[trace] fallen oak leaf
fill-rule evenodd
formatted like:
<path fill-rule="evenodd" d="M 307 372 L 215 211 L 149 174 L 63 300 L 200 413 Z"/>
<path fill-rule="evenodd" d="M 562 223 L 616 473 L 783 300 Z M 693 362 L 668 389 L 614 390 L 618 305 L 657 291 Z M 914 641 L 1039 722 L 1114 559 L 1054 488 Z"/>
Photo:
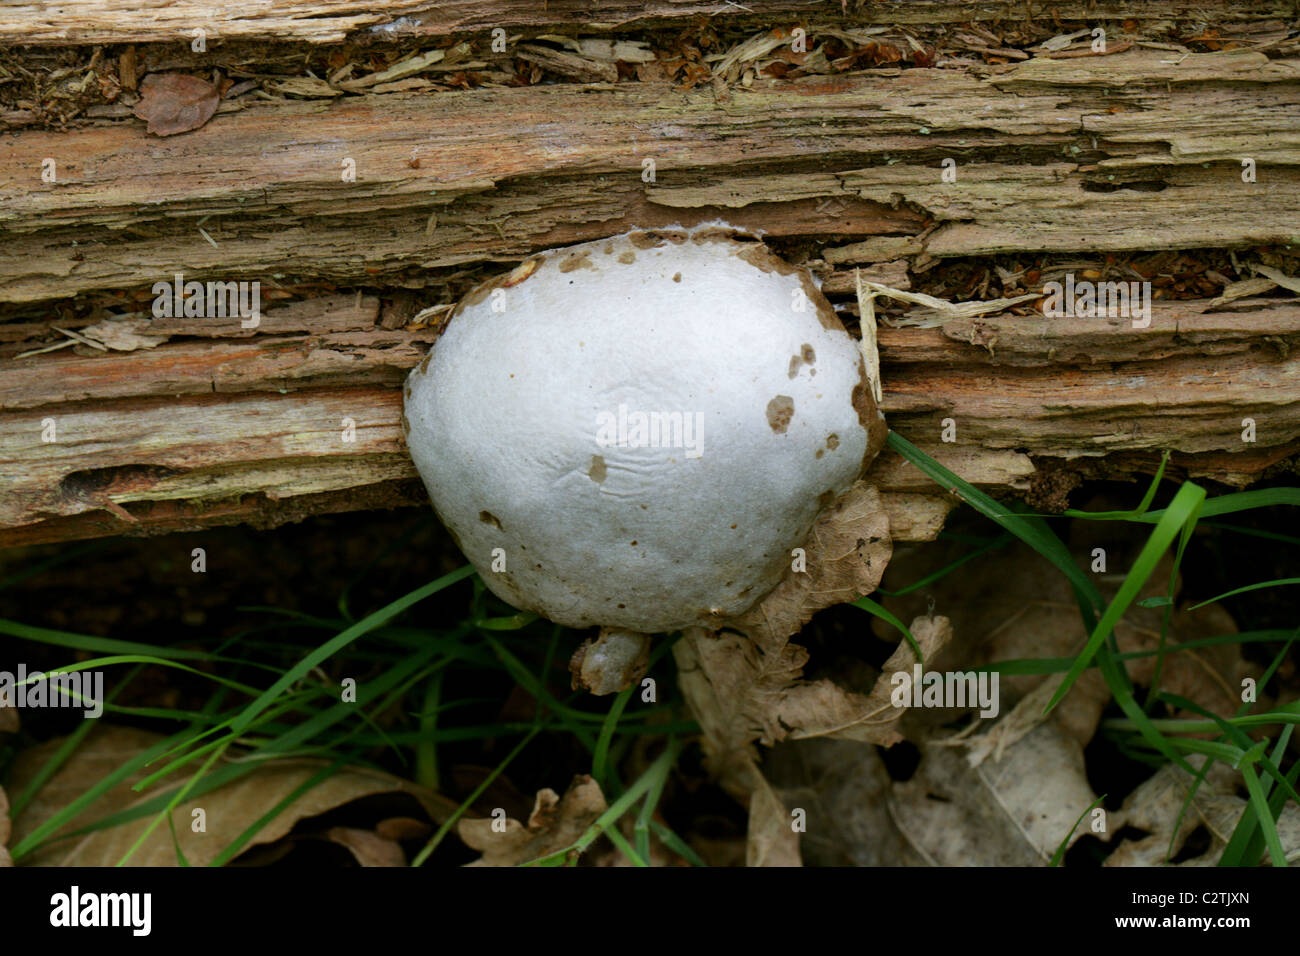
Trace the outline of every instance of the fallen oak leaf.
<path fill-rule="evenodd" d="M 798 683 L 779 692 L 768 714 L 769 723 L 780 731 L 766 734 L 762 742 L 769 745 L 781 739 L 835 738 L 890 746 L 902 739 L 896 728 L 906 708 L 893 703 L 893 675 L 897 672 L 910 673 L 918 658 L 910 642 L 901 642 L 897 650 L 888 658 L 869 695 L 849 692 L 826 678 L 813 683 Z M 781 797 L 758 768 L 751 747 L 742 758 L 749 763 L 743 768 L 751 782 L 746 860 L 748 866 L 802 866 L 800 838 L 791 824 L 791 815 Z M 910 627 L 925 660 L 930 660 L 951 639 L 952 631 L 947 618 L 917 618 Z"/>
<path fill-rule="evenodd" d="M 887 518 L 877 490 L 861 480 L 828 506 L 817 519 L 806 546 L 806 570 L 788 572 L 779 584 L 751 610 L 727 623 L 729 630 L 716 633 L 703 628 L 687 629 L 672 649 L 678 665 L 679 683 L 704 734 L 705 761 L 722 786 L 743 802 L 760 782 L 754 741 L 770 744 L 787 736 L 779 709 L 785 693 L 798 683 L 809 655 L 802 646 L 788 642 L 820 609 L 875 591 L 892 551 Z"/>
<path fill-rule="evenodd" d="M 806 866 L 900 866 L 920 865 L 926 861 L 906 842 L 892 819 L 886 800 L 892 782 L 875 745 L 860 742 L 824 738 L 779 744 L 769 755 L 763 765 L 785 807 L 803 811 L 804 832 L 799 835 L 799 851 Z M 791 816 L 785 816 L 786 830 L 790 830 Z"/>
<path fill-rule="evenodd" d="M 803 570 L 792 569 L 757 606 L 726 624 L 736 630 L 719 634 L 703 628 L 688 628 L 672 648 L 678 665 L 679 684 L 703 732 L 706 764 L 719 783 L 750 809 L 746 854 L 747 865 L 800 865 L 798 842 L 785 808 L 760 771 L 755 741 L 770 745 L 791 733 L 785 718 L 799 716 L 808 724 L 839 730 L 841 724 L 863 721 L 862 707 L 873 708 L 876 701 L 847 693 L 827 681 L 811 685 L 811 691 L 795 691 L 809 657 L 806 649 L 789 641 L 819 610 L 875 591 L 892 551 L 888 518 L 876 489 L 860 480 L 826 507 L 818 517 L 806 543 L 806 565 Z M 823 715 L 834 707 L 834 717 Z"/>
<path fill-rule="evenodd" d="M 380 821 L 376 824 L 374 832 L 384 839 L 398 842 L 406 840 L 412 840 L 421 839 L 427 836 L 432 829 L 427 823 L 410 817 L 392 817 Z"/>
<path fill-rule="evenodd" d="M 729 623 L 767 648 L 779 646 L 808 623 L 817 611 L 869 594 L 876 589 L 892 554 L 888 517 L 878 491 L 866 482 L 858 481 L 819 515 L 806 546 L 807 570 L 803 572 L 788 572 L 777 586 L 753 608 Z"/>
<path fill-rule="evenodd" d="M 909 642 L 902 641 L 884 665 L 870 693 L 865 695 L 846 690 L 828 679 L 798 684 L 783 691 L 776 705 L 776 719 L 785 730 L 783 736 L 791 740 L 827 737 L 891 746 L 903 739 L 897 728 L 908 707 L 893 703 L 895 685 L 892 679 L 895 673 L 912 674 L 914 665 L 918 663 L 915 651 Z M 930 662 L 952 639 L 952 627 L 946 617 L 917 617 L 909 629 L 920 647 L 925 663 Z"/>
<path fill-rule="evenodd" d="M 174 810 L 176 845 L 167 824 L 156 826 L 127 862 L 133 866 L 177 866 L 177 844 L 191 866 L 207 866 L 261 817 L 331 765 L 328 760 L 309 758 L 278 758 L 259 762 L 251 772 L 179 804 Z M 115 866 L 154 821 L 154 813 L 66 841 L 57 837 L 152 799 L 176 785 L 173 781 L 161 781 L 140 794 L 130 788 L 145 775 L 142 770 L 113 786 L 20 860 L 25 865 Z M 165 739 L 161 735 L 133 728 L 103 724 L 91 731 L 59 770 L 44 783 L 13 822 L 14 846 L 117 767 Z M 382 771 L 356 766 L 342 767 L 297 796 L 247 842 L 245 850 L 282 839 L 301 821 L 367 796 L 398 792 L 411 795 L 434 820 L 446 820 L 458 806 L 444 797 Z M 65 740 L 59 737 L 17 754 L 9 783 L 19 793 L 35 779 Z M 196 810 L 203 810 L 204 830 L 192 830 Z"/>
<path fill-rule="evenodd" d="M 345 847 L 362 867 L 405 867 L 407 862 L 401 846 L 395 841 L 381 836 L 376 832 L 357 828 L 337 826 L 331 828 L 326 835 L 329 841 Z"/>
<path fill-rule="evenodd" d="M 1172 762 L 1164 766 L 1126 798 L 1122 807 L 1112 816 L 1111 827 L 1116 833 L 1128 826 L 1145 834 L 1141 839 L 1124 841 L 1104 862 L 1103 866 L 1215 866 L 1246 809 L 1249 801 L 1235 794 L 1237 774 L 1222 763 L 1216 762 L 1209 770 L 1180 822 L 1180 814 L 1194 778 Z M 1275 824 L 1288 863 L 1294 863 L 1300 856 L 1300 808 L 1289 802 Z M 1203 827 L 1210 836 L 1210 845 L 1202 854 L 1184 854 L 1185 843 L 1196 830 Z M 1188 755 L 1188 762 L 1199 770 L 1205 758 L 1200 755 Z M 1172 843 L 1172 856 L 1188 856 L 1177 863 L 1169 863 L 1166 858 Z M 1245 860 L 1245 865 L 1257 865 L 1261 860 Z M 1177 835 L 1173 832 L 1176 821 L 1180 823 Z"/>
<path fill-rule="evenodd" d="M 202 127 L 215 113 L 220 101 L 220 90 L 210 82 L 185 74 L 149 74 L 140 85 L 141 99 L 132 112 L 138 118 L 148 122 L 148 132 L 161 136 L 176 135 Z"/>
<path fill-rule="evenodd" d="M 467 846 L 483 854 L 468 866 L 516 866 L 554 853 L 573 845 L 607 808 L 600 786 L 588 775 L 576 775 L 562 798 L 547 787 L 538 792 L 532 812 L 526 825 L 512 818 L 501 822 L 499 817 L 461 819 L 457 824 L 458 835 Z"/>
<path fill-rule="evenodd" d="M 1043 866 L 1049 862 L 1056 849 L 1069 833 L 1071 844 L 1089 831 L 1074 824 L 1097 799 L 1086 778 L 1082 745 L 1054 722 L 1048 721 L 1038 725 L 1006 749 L 1001 761 L 986 761 L 974 767 L 953 748 L 938 740 L 921 746 L 922 760 L 911 779 L 893 784 L 887 801 L 891 816 L 911 847 L 933 865 Z"/>
<path fill-rule="evenodd" d="M 746 867 L 779 867 L 802 866 L 799 835 L 792 825 L 792 817 L 780 797 L 760 773 L 758 783 L 750 796 L 749 821 L 746 849 Z"/>
<path fill-rule="evenodd" d="M 932 603 L 950 614 L 958 638 L 932 665 L 940 671 L 965 671 L 1002 661 L 1074 657 L 1088 640 L 1068 580 L 1062 575 L 1042 575 L 1042 557 L 1019 542 L 905 596 L 887 598 L 885 606 L 903 620 Z M 1164 656 L 1159 687 L 1187 698 L 1223 716 L 1231 716 L 1240 702 L 1242 679 L 1259 677 L 1259 669 L 1243 658 L 1239 644 L 1172 651 Z M 1146 686 L 1153 680 L 1164 609 L 1133 604 L 1115 627 L 1115 638 L 1122 653 L 1146 653 L 1123 664 L 1132 682 Z M 1100 671 L 1094 668 L 1084 672 L 1052 713 L 1052 718 L 1085 745 L 1090 741 L 1112 694 Z M 1210 605 L 1195 611 L 1181 610 L 1172 613 L 1165 647 L 1170 650 L 1187 641 L 1236 632 L 1236 625 L 1220 606 Z M 956 545 L 949 549 L 900 551 L 891 565 L 889 588 L 910 582 L 960 557 L 968 546 Z M 1136 547 L 1122 529 L 1100 529 L 1107 536 L 1095 538 L 1077 528 L 1069 546 L 1078 555 L 1087 556 L 1100 544 L 1117 568 L 1127 565 L 1126 551 Z M 1056 679 L 1048 674 L 1000 674 L 999 689 L 1003 705 L 1012 707 L 1042 682 Z M 936 708 L 907 715 L 903 726 L 915 732 L 918 724 L 944 725 L 962 716 L 959 710 Z M 1168 589 L 1173 560 L 1166 554 L 1138 597 L 1163 597 Z M 1109 597 L 1124 575 L 1100 575 L 1102 593 Z"/>
<path fill-rule="evenodd" d="M 678 682 L 703 733 L 706 766 L 721 785 L 744 803 L 758 782 L 756 740 L 774 741 L 784 734 L 776 709 L 783 691 L 799 678 L 809 657 L 805 648 L 789 643 L 769 654 L 743 635 L 729 632 L 716 635 L 703 629 L 689 629 L 672 648 L 678 666 Z"/>

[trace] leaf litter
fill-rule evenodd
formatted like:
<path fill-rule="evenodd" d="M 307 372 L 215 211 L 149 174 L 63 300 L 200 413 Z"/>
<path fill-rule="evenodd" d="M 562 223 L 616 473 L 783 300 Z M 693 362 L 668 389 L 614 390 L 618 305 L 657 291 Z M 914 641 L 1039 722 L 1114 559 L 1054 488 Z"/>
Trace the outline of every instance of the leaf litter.
<path fill-rule="evenodd" d="M 178 866 L 177 846 L 190 866 L 206 866 L 264 815 L 331 764 L 329 760 L 289 757 L 263 760 L 250 773 L 183 802 L 172 811 L 176 843 L 167 824 L 157 826 L 128 859 L 133 866 Z M 39 789 L 13 822 L 12 842 L 14 846 L 128 760 L 165 739 L 160 735 L 130 727 L 106 725 L 95 727 L 65 763 Z M 131 786 L 145 775 L 140 772 L 116 785 L 67 822 L 56 835 L 23 858 L 23 865 L 116 866 L 155 819 L 152 813 L 124 823 L 64 839 L 58 837 L 135 806 L 175 787 L 175 780 L 164 780 L 138 793 Z M 344 766 L 297 797 L 250 838 L 247 847 L 260 847 L 286 838 L 298 823 L 362 798 L 382 794 L 408 794 L 435 821 L 447 820 L 457 804 L 410 782 L 378 770 Z M 11 792 L 23 793 L 64 741 L 60 737 L 19 753 L 8 781 Z M 378 865 L 377 859 L 395 860 L 390 850 L 386 858 L 374 840 L 351 833 L 331 834 L 328 838 L 348 848 L 363 865 Z M 195 820 L 202 818 L 205 830 L 194 832 Z"/>

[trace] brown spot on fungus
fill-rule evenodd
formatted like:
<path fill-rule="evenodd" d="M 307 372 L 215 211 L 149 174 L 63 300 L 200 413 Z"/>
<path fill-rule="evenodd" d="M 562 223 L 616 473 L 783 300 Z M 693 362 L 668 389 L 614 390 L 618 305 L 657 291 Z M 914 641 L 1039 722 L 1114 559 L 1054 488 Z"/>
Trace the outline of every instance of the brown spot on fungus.
<path fill-rule="evenodd" d="M 815 364 L 815 351 L 810 344 L 804 343 L 801 347 L 801 355 L 803 362 L 809 365 Z"/>
<path fill-rule="evenodd" d="M 852 404 L 858 416 L 859 422 L 865 429 L 870 426 L 870 413 L 874 408 L 874 401 L 869 384 L 862 381 L 854 385 L 851 398 Z"/>
<path fill-rule="evenodd" d="M 793 416 L 794 410 L 794 403 L 792 397 L 783 395 L 777 395 L 769 402 L 766 411 L 767 419 L 772 430 L 779 434 L 785 433 Z"/>
<path fill-rule="evenodd" d="M 797 375 L 799 369 L 802 363 L 800 356 L 796 355 L 791 358 L 789 366 L 788 375 L 789 379 L 794 379 Z"/>
<path fill-rule="evenodd" d="M 619 254 L 617 261 L 622 264 L 632 264 L 636 258 L 635 253 L 629 250 Z"/>
<path fill-rule="evenodd" d="M 591 457 L 591 460 L 588 471 L 588 475 L 594 482 L 601 483 L 604 481 L 607 475 L 607 467 L 605 461 L 602 456 L 596 455 Z"/>
<path fill-rule="evenodd" d="M 679 283 L 681 280 L 681 274 L 682 273 L 678 272 L 673 275 L 672 281 Z"/>
<path fill-rule="evenodd" d="M 776 256 L 762 243 L 752 243 L 736 253 L 737 257 L 760 269 L 765 272 L 774 272 L 779 275 L 791 275 L 799 270 Z"/>
<path fill-rule="evenodd" d="M 696 226 L 692 236 L 692 241 L 697 245 L 720 240 L 730 240 L 741 235 L 749 235 L 742 230 L 729 226 Z"/>
<path fill-rule="evenodd" d="M 824 454 L 824 449 L 817 449 L 815 453 L 815 458 L 818 459 L 822 458 Z"/>
<path fill-rule="evenodd" d="M 502 525 L 499 519 L 489 511 L 484 510 L 479 513 L 479 520 L 484 523 L 491 525 L 499 530 L 503 530 Z"/>
<path fill-rule="evenodd" d="M 596 267 L 589 261 L 589 252 L 583 252 L 579 254 L 574 254 L 567 257 L 560 263 L 559 270 L 563 273 L 568 273 L 582 268 L 593 269 Z"/>
<path fill-rule="evenodd" d="M 639 249 L 648 249 L 663 245 L 665 241 L 655 234 L 647 232 L 637 232 L 629 235 L 628 240 L 631 244 Z"/>
<path fill-rule="evenodd" d="M 886 442 L 889 428 L 878 410 L 864 360 L 859 355 L 859 381 L 852 390 L 852 404 L 858 415 L 859 422 L 867 431 L 868 438 L 863 465 L 864 469 L 878 454 Z"/>
<path fill-rule="evenodd" d="M 826 437 L 826 443 L 828 449 L 835 450 L 839 445 L 839 439 L 837 433 L 832 433 Z"/>

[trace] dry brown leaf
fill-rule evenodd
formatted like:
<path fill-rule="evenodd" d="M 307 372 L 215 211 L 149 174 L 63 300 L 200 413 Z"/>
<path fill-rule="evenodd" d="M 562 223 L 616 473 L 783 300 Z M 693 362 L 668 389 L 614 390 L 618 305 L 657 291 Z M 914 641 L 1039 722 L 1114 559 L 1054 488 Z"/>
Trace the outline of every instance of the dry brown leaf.
<path fill-rule="evenodd" d="M 891 699 L 894 689 L 891 678 L 896 672 L 911 673 L 918 659 L 910 642 L 902 641 L 884 665 L 870 693 L 864 695 L 845 690 L 827 679 L 797 685 L 782 692 L 776 704 L 776 717 L 789 739 L 828 737 L 872 743 L 889 746 L 903 739 L 897 728 L 908 708 L 895 706 Z M 909 629 L 918 643 L 927 666 L 951 640 L 953 632 L 948 619 L 943 617 L 920 617 L 913 620 Z"/>
<path fill-rule="evenodd" d="M 860 480 L 821 513 L 806 544 L 807 570 L 801 573 L 791 572 L 755 607 L 730 623 L 748 635 L 766 650 L 774 650 L 802 628 L 818 610 L 869 594 L 876 589 L 892 554 L 888 517 L 877 489 Z"/>
<path fill-rule="evenodd" d="M 922 746 L 922 759 L 912 779 L 893 784 L 888 805 L 898 828 L 914 849 L 932 865 L 957 866 L 985 865 L 1014 866 L 1045 865 L 1096 797 L 1086 779 L 1082 748 L 1079 743 L 1050 721 L 1036 727 L 1004 752 L 1001 762 L 990 760 L 972 768 L 958 749 L 933 742 Z M 1086 820 L 1074 832 L 1071 843 L 1090 831 Z"/>
<path fill-rule="evenodd" d="M 653 867 L 681 867 L 690 866 L 689 862 L 666 847 L 652 830 L 649 841 L 649 865 Z M 612 844 L 593 853 L 589 861 L 591 866 L 624 868 L 637 866 L 619 847 Z M 620 820 L 618 824 L 619 828 L 629 844 L 635 843 L 635 822 L 629 814 Z"/>
<path fill-rule="evenodd" d="M 1010 712 L 1006 713 L 989 730 L 965 740 L 968 762 L 972 767 L 977 766 L 990 756 L 999 761 L 1005 751 L 1050 717 L 1045 711 L 1055 692 L 1064 679 L 1064 674 L 1051 675 L 1017 702 Z"/>
<path fill-rule="evenodd" d="M 755 740 L 770 744 L 788 734 L 778 709 L 787 690 L 795 686 L 809 657 L 805 649 L 788 641 L 818 610 L 874 591 L 892 552 L 887 519 L 877 489 L 859 481 L 820 514 L 806 545 L 806 571 L 789 573 L 757 606 L 730 623 L 745 636 L 727 630 L 717 635 L 703 629 L 689 629 L 674 647 L 681 687 L 704 731 L 706 753 L 711 769 L 723 785 L 742 798 L 757 786 Z M 790 703 L 791 713 L 801 710 L 801 700 Z"/>
<path fill-rule="evenodd" d="M 323 768 L 329 761 L 301 758 L 261 761 L 251 773 L 179 805 L 173 813 L 178 844 L 191 866 L 206 866 L 249 826 Z M 126 761 L 163 739 L 159 734 L 100 723 L 13 822 L 13 837 L 17 842 Z M 392 775 L 360 767 L 347 767 L 308 790 L 258 832 L 248 846 L 269 843 L 287 834 L 299 820 L 315 816 L 356 799 L 378 793 L 402 792 L 412 795 L 436 821 L 446 819 L 456 808 L 456 803 Z M 150 815 L 115 827 L 96 831 L 77 839 L 48 844 L 23 859 L 24 865 L 114 866 L 155 818 Z M 170 779 L 139 794 L 129 789 L 142 775 L 136 775 L 111 789 L 70 821 L 64 830 L 71 830 L 144 801 L 176 784 Z M 178 862 L 170 831 L 164 820 L 129 859 L 133 866 L 173 866 Z M 21 788 L 31 781 L 64 740 L 58 738 L 18 754 L 10 780 L 11 787 Z M 192 832 L 195 809 L 203 809 L 207 832 Z"/>
<path fill-rule="evenodd" d="M 327 839 L 348 849 L 359 864 L 363 867 L 405 867 L 407 863 L 402 848 L 396 841 L 382 837 L 375 831 L 346 827 L 332 827 L 327 834 Z"/>
<path fill-rule="evenodd" d="M 770 745 L 791 733 L 787 717 L 807 735 L 849 730 L 865 734 L 873 700 L 843 691 L 827 681 L 803 686 L 798 682 L 809 655 L 804 648 L 788 641 L 818 610 L 874 591 L 892 551 L 887 518 L 876 489 L 859 481 L 821 513 L 806 544 L 806 571 L 792 572 L 752 610 L 730 623 L 744 634 L 688 629 L 674 646 L 680 685 L 703 731 L 706 762 L 719 783 L 750 809 L 746 857 L 748 865 L 799 865 L 798 837 L 780 797 L 773 792 L 759 768 L 755 741 Z"/>
<path fill-rule="evenodd" d="M 799 865 L 798 839 L 785 808 L 759 771 L 755 741 L 770 745 L 796 731 L 802 736 L 839 733 L 876 739 L 876 699 L 846 692 L 829 681 L 799 683 L 809 653 L 789 640 L 819 610 L 874 591 L 892 552 L 887 517 L 876 489 L 860 481 L 822 511 L 806 543 L 806 570 L 789 573 L 755 608 L 729 623 L 736 631 L 716 633 L 700 628 L 688 629 L 674 646 L 680 686 L 701 726 L 707 765 L 720 784 L 749 807 L 750 817 L 746 856 L 749 865 Z M 893 714 L 878 739 L 892 742 Z"/>
<path fill-rule="evenodd" d="M 703 732 L 705 753 L 709 769 L 725 788 L 743 800 L 757 785 L 757 753 L 754 740 L 776 741 L 784 734 L 775 709 L 783 691 L 798 679 L 808 658 L 806 649 L 789 643 L 768 654 L 743 635 L 728 632 L 716 635 L 701 629 L 690 629 L 673 647 L 680 685 Z"/>
<path fill-rule="evenodd" d="M 1165 862 L 1171 836 L 1192 780 L 1187 772 L 1172 763 L 1164 766 L 1128 796 L 1120 810 L 1113 816 L 1111 825 L 1115 832 L 1126 825 L 1149 834 L 1142 839 L 1125 841 L 1105 860 L 1105 866 L 1215 866 L 1249 801 L 1235 794 L 1237 775 L 1222 763 L 1216 763 L 1207 774 L 1183 819 L 1173 846 L 1173 856 L 1178 856 L 1191 834 L 1202 826 L 1210 835 L 1210 846 L 1205 852 L 1175 864 Z M 1300 808 L 1288 802 L 1277 822 L 1278 835 L 1290 865 L 1300 858 Z M 1190 755 L 1187 762 L 1199 770 L 1204 758 L 1199 755 Z"/>
<path fill-rule="evenodd" d="M 380 821 L 375 828 L 375 832 L 384 839 L 394 841 L 415 840 L 428 836 L 431 831 L 431 827 L 423 821 L 407 817 L 393 817 Z"/>
<path fill-rule="evenodd" d="M 795 830 L 793 816 L 767 781 L 760 774 L 758 784 L 750 796 L 748 832 L 746 850 L 746 867 L 781 867 L 802 866 L 799 832 Z"/>
<path fill-rule="evenodd" d="M 885 602 L 890 611 L 903 618 L 931 605 L 951 617 L 957 640 L 932 663 L 936 670 L 963 671 L 1004 660 L 1076 656 L 1087 639 L 1069 581 L 1029 547 L 1017 544 L 1004 551 L 991 553 L 917 592 Z M 1239 645 L 1224 645 L 1166 654 L 1159 687 L 1189 699 L 1221 715 L 1230 716 L 1241 703 L 1241 679 L 1260 676 L 1257 668 L 1242 658 Z M 1053 713 L 1053 718 L 1082 744 L 1089 742 L 1110 699 L 1110 691 L 1096 668 L 1083 673 Z M 1105 546 L 1108 572 L 1092 575 L 1107 598 L 1118 588 L 1129 565 L 1134 543 L 1120 538 L 1072 540 L 1070 547 L 1087 573 L 1093 546 Z M 1114 630 L 1121 652 L 1151 651 L 1157 648 L 1164 608 L 1143 608 L 1134 603 Z M 1236 631 L 1235 623 L 1220 607 L 1212 605 L 1193 612 L 1177 611 L 1171 618 L 1169 645 Z M 901 587 L 963 555 L 969 546 L 955 545 L 947 552 L 930 547 L 900 552 L 891 565 L 889 587 Z M 1042 675 L 1001 675 L 1000 698 L 1003 712 L 1048 678 Z M 953 710 L 932 709 L 907 715 L 903 726 L 948 724 L 961 715 Z M 1165 595 L 1172 562 L 1167 555 L 1140 593 L 1138 599 Z M 1125 664 L 1134 683 L 1146 685 L 1154 678 L 1155 655 L 1129 659 Z M 1101 533 L 1122 533 L 1109 528 Z"/>
<path fill-rule="evenodd" d="M 792 811 L 804 810 L 805 831 L 800 836 L 800 851 L 805 864 L 812 866 L 885 866 L 918 865 L 925 861 L 902 837 L 891 818 L 886 800 L 892 782 L 875 746 L 854 741 L 819 739 L 780 744 L 768 756 L 763 766 L 783 804 Z"/>
<path fill-rule="evenodd" d="M 188 132 L 203 126 L 215 113 L 220 101 L 220 90 L 208 81 L 185 74 L 149 74 L 140 84 L 141 100 L 133 109 L 135 117 L 148 121 L 148 132 L 161 136 L 168 136 Z"/>
<path fill-rule="evenodd" d="M 588 775 L 577 775 L 573 780 L 562 798 L 548 788 L 538 792 L 533 810 L 526 826 L 513 819 L 499 822 L 492 818 L 461 819 L 458 824 L 458 832 L 465 845 L 484 854 L 468 866 L 515 866 L 564 849 L 577 841 L 591 824 L 608 808 L 599 785 Z"/>

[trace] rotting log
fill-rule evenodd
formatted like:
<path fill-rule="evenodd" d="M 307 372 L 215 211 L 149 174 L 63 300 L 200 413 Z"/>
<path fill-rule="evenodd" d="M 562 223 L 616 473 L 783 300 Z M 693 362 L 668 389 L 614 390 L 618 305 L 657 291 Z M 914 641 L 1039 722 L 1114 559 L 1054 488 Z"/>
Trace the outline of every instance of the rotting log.
<path fill-rule="evenodd" d="M 0 199 L 0 546 L 126 533 L 156 533 L 245 521 L 268 527 L 316 513 L 425 503 L 404 446 L 399 417 L 402 379 L 436 338 L 436 328 L 409 320 L 419 307 L 449 304 L 476 281 L 545 248 L 604 237 L 630 228 L 724 220 L 764 237 L 815 272 L 848 323 L 856 322 L 855 273 L 895 289 L 921 288 L 947 261 L 1008 255 L 1052 263 L 1057 272 L 1115 254 L 1208 249 L 1258 261 L 1261 247 L 1300 243 L 1300 52 L 1293 41 L 1172 55 L 1163 43 L 1136 43 L 1100 57 L 1033 55 L 783 79 L 722 77 L 692 91 L 649 80 L 226 101 L 203 129 L 161 140 L 119 106 L 52 131 L 1 117 Z M 1294 463 L 1300 443 L 1300 306 L 1288 290 L 1230 300 L 1157 300 L 1145 329 L 1121 319 L 1050 319 L 1027 307 L 971 318 L 883 321 L 878 333 L 886 413 L 891 425 L 974 484 L 1059 508 L 1062 471 L 1071 477 L 1145 474 L 1168 448 L 1177 472 L 1240 486 Z M 629 36 L 646 24 L 683 25 L 702 12 L 726 23 L 944 24 L 1021 18 L 1022 3 L 928 1 L 866 6 L 839 17 L 840 3 L 469 2 L 364 4 L 282 0 L 221 22 L 211 36 L 333 43 L 363 31 L 380 38 L 463 37 L 493 28 Z M 203 5 L 148 2 L 124 8 L 81 0 L 70 5 L 17 4 L 0 10 L 0 46 L 19 32 L 35 44 L 173 42 L 209 13 Z M 231 320 L 149 318 L 147 289 L 179 272 L 188 280 L 259 280 L 273 299 L 255 330 Z M 899 540 L 932 539 L 957 500 L 889 452 L 873 466 Z M 1213 2 L 1194 15 L 1161 0 L 1131 4 L 1062 4 L 1024 14 L 1030 18 L 1260 21 L 1294 16 L 1290 7 L 1261 4 L 1247 14 Z M 105 312 L 140 322 L 152 345 L 118 352 L 72 343 Z M 957 423 L 956 443 L 939 441 L 945 419 Z M 957 182 L 942 179 L 943 160 L 956 160 Z M 354 183 L 339 175 L 345 158 L 356 165 Z M 1252 420 L 1255 442 L 1242 442 L 1243 420 Z"/>
<path fill-rule="evenodd" d="M 354 329 L 378 318 L 378 301 L 332 298 L 293 305 L 291 321 L 268 311 L 264 322 L 281 333 L 212 341 L 188 335 L 147 350 L 92 355 L 45 354 L 22 360 L 0 380 L 0 470 L 8 486 L 0 504 L 0 544 L 197 527 L 246 519 L 268 525 L 318 511 L 413 504 L 422 499 L 400 428 L 401 382 L 436 336 L 431 330 Z M 1299 305 L 1249 300 L 1236 312 L 1204 311 L 1206 302 L 1162 303 L 1146 330 L 1027 316 L 956 320 L 934 329 L 882 328 L 879 333 L 886 411 L 892 425 L 971 482 L 994 489 L 1030 489 L 1047 459 L 1098 459 L 1117 474 L 1143 470 L 1162 447 L 1179 450 L 1175 464 L 1189 473 L 1241 486 L 1300 450 Z M 870 475 L 885 493 L 896 537 L 907 541 L 933 538 L 955 501 L 894 455 L 885 454 Z M 937 442 L 944 417 L 960 421 L 961 443 Z M 1258 444 L 1242 454 L 1241 419 L 1255 419 Z M 43 429 L 53 424 L 57 441 L 42 441 Z"/>
<path fill-rule="evenodd" d="M 575 84 L 518 88 L 251 103 L 183 136 L 160 140 L 131 118 L 61 132 L 25 130 L 0 138 L 0 236 L 8 253 L 0 261 L 0 301 L 23 302 L 142 285 L 183 270 L 188 278 L 281 274 L 325 277 L 337 282 L 419 284 L 420 271 L 519 259 L 538 249 L 597 238 L 636 225 L 688 224 L 719 218 L 774 236 L 814 238 L 918 234 L 926 222 L 939 225 L 921 244 L 921 257 L 1036 251 L 1158 250 L 1300 242 L 1300 59 L 1274 59 L 1249 51 L 1189 55 L 1175 70 L 1162 50 L 1133 50 L 1095 59 L 1091 71 L 1072 60 L 1029 60 L 978 76 L 942 68 L 872 71 L 862 75 L 759 81 L 719 98 L 712 89 L 680 91 L 665 83 Z M 958 184 L 939 177 L 945 157 L 962 167 Z M 1241 158 L 1256 163 L 1256 182 L 1242 183 Z M 56 182 L 40 179 L 47 158 L 55 161 Z M 645 160 L 654 161 L 654 182 L 642 182 Z M 355 165 L 356 182 L 344 180 L 345 161 Z"/>
<path fill-rule="evenodd" d="M 783 19 L 817 17 L 865 24 L 920 25 L 1027 19 L 1106 22 L 1189 15 L 1182 6 L 1163 0 L 1070 0 L 1049 4 L 1026 3 L 1022 0 L 913 0 L 885 4 L 835 0 L 747 0 L 745 4 L 700 0 L 460 0 L 386 0 L 381 6 L 370 0 L 264 0 L 250 9 L 226 9 L 201 0 L 133 0 L 124 4 L 90 0 L 18 2 L 0 8 L 0 41 L 56 45 L 73 44 L 189 41 L 193 30 L 204 29 L 213 40 L 239 38 L 295 40 L 310 43 L 339 42 L 361 31 L 384 38 L 439 37 L 498 29 L 578 29 L 599 33 L 705 18 L 726 18 L 753 24 Z M 1294 7 L 1284 0 L 1256 0 L 1248 11 L 1227 0 L 1202 0 L 1193 13 L 1207 22 L 1265 20 L 1294 16 Z"/>

